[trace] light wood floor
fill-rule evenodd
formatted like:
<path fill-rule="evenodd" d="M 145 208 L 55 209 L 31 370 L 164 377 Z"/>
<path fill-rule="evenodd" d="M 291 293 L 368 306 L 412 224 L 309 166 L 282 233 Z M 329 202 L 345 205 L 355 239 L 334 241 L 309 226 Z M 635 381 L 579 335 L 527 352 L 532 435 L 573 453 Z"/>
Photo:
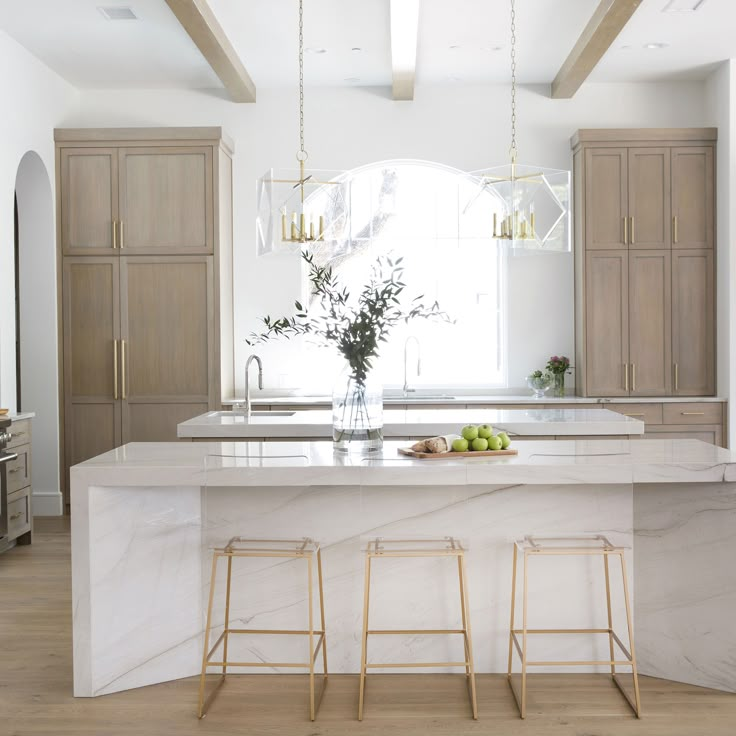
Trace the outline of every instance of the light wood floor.
<path fill-rule="evenodd" d="M 233 677 L 226 683 L 208 716 L 201 723 L 195 716 L 197 681 L 190 679 L 93 699 L 72 698 L 70 567 L 70 538 L 67 520 L 42 519 L 37 522 L 33 546 L 17 548 L 0 557 L 0 735 L 113 736 L 136 734 L 142 736 L 349 736 L 359 734 L 394 736 L 461 736 L 468 734 L 543 736 L 732 736 L 736 735 L 736 696 L 650 678 L 642 678 L 643 719 L 636 721 L 608 677 L 580 675 L 530 677 L 530 714 L 525 722 L 519 720 L 504 677 L 490 674 L 478 677 L 479 722 L 471 721 L 462 676 L 430 675 L 375 675 L 368 683 L 365 722 L 356 722 L 357 676 L 332 676 L 316 723 L 310 724 L 306 716 L 306 681 L 301 675 Z"/>

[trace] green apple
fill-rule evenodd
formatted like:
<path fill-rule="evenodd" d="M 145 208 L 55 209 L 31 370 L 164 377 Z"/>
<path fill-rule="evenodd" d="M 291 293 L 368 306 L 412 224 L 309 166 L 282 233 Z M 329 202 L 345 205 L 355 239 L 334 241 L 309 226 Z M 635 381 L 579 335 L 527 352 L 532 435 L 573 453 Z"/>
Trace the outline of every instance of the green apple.
<path fill-rule="evenodd" d="M 452 451 L 457 452 L 464 452 L 468 451 L 469 447 L 469 443 L 467 439 L 462 438 L 458 438 L 452 441 Z"/>
<path fill-rule="evenodd" d="M 483 424 L 478 427 L 478 437 L 482 438 L 487 439 L 493 435 L 493 427 L 487 424 Z"/>
<path fill-rule="evenodd" d="M 488 448 L 488 440 L 482 437 L 478 437 L 472 441 L 472 447 L 474 451 L 486 451 Z"/>
<path fill-rule="evenodd" d="M 502 449 L 506 449 L 510 446 L 511 442 L 506 432 L 500 432 L 496 435 L 501 441 L 502 445 Z"/>
<path fill-rule="evenodd" d="M 461 436 L 469 442 L 471 442 L 476 439 L 479 435 L 478 431 L 478 427 L 474 425 L 467 425 L 461 429 Z"/>
<path fill-rule="evenodd" d="M 502 449 L 502 439 L 498 436 L 493 436 L 487 440 L 489 450 L 494 450 L 494 451 Z"/>

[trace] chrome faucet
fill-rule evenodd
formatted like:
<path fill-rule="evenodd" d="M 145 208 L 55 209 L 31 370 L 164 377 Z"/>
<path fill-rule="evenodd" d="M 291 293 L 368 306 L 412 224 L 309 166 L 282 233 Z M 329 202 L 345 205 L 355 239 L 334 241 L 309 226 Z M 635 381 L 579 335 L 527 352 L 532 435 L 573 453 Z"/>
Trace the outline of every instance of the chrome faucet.
<path fill-rule="evenodd" d="M 258 365 L 258 385 L 259 389 L 263 390 L 263 367 L 262 362 L 259 356 L 255 354 L 251 354 L 247 359 L 245 367 L 245 393 L 244 412 L 246 417 L 251 416 L 251 404 L 249 380 L 249 374 L 251 363 L 255 360 Z"/>
<path fill-rule="evenodd" d="M 408 396 L 409 392 L 415 389 L 409 389 L 408 374 L 408 347 L 410 342 L 415 341 L 417 348 L 416 376 L 421 376 L 421 363 L 420 344 L 418 338 L 415 336 L 410 336 L 405 340 L 404 351 L 404 378 L 403 393 L 405 397 Z"/>

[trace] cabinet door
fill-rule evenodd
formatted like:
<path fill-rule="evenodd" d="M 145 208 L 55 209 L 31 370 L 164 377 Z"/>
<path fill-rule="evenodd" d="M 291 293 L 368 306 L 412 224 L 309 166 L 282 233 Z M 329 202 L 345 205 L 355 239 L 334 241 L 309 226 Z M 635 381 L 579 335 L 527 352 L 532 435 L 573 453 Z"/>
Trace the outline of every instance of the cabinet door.
<path fill-rule="evenodd" d="M 217 386 L 215 376 L 213 314 L 213 284 L 212 257 L 143 257 L 121 258 L 121 320 L 124 343 L 123 441 L 176 441 L 176 424 L 205 412 L 215 401 Z"/>
<path fill-rule="evenodd" d="M 630 347 L 630 388 L 632 396 L 667 395 L 671 389 L 671 252 L 662 250 L 629 252 L 629 325 Z"/>
<path fill-rule="evenodd" d="M 671 243 L 670 239 L 671 221 L 670 170 L 670 148 L 631 148 L 628 154 L 628 203 L 629 219 L 628 238 L 630 247 L 636 249 L 670 248 Z"/>
<path fill-rule="evenodd" d="M 63 271 L 63 372 L 64 394 L 65 456 L 66 468 L 112 449 L 121 444 L 121 428 L 120 401 L 116 399 L 119 387 L 115 380 L 119 378 L 115 360 L 116 342 L 120 337 L 119 292 L 119 272 L 118 259 L 113 257 L 103 258 L 97 257 L 75 258 L 64 258 Z"/>
<path fill-rule="evenodd" d="M 712 147 L 677 147 L 672 149 L 672 199 L 673 231 L 673 247 L 686 249 L 703 248 L 714 248 L 714 220 L 715 204 L 713 151 Z"/>
<path fill-rule="evenodd" d="M 629 393 L 626 373 L 629 360 L 628 287 L 628 251 L 601 251 L 586 253 L 586 275 L 585 336 L 586 342 L 587 396 L 625 396 Z"/>
<path fill-rule="evenodd" d="M 121 246 L 129 253 L 163 253 L 183 250 L 194 253 L 212 253 L 214 234 L 212 172 L 212 149 L 208 147 L 120 149 L 120 216 L 122 224 Z"/>
<path fill-rule="evenodd" d="M 713 250 L 698 249 L 690 251 L 673 251 L 672 256 L 672 325 L 673 367 L 675 378 L 674 393 L 678 395 L 707 396 L 715 392 L 714 279 Z"/>
<path fill-rule="evenodd" d="M 118 218 L 118 162 L 116 149 L 93 148 L 65 149 L 60 151 L 60 187 L 61 205 L 60 228 L 61 247 L 65 254 L 106 255 L 115 247 L 115 223 Z"/>
<path fill-rule="evenodd" d="M 585 156 L 585 244 L 586 250 L 601 249 L 627 248 L 627 223 L 625 219 L 628 215 L 628 149 L 603 148 L 601 149 L 586 149 Z"/>

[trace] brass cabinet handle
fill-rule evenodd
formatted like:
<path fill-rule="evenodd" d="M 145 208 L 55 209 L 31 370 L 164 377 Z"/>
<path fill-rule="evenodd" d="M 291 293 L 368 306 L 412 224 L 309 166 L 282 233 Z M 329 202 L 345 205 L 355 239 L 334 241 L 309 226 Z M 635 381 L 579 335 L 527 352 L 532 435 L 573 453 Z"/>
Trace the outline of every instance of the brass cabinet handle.
<path fill-rule="evenodd" d="M 630 216 L 630 242 L 631 244 L 635 244 L 635 223 L 634 216 Z"/>
<path fill-rule="evenodd" d="M 121 397 L 123 400 L 127 399 L 126 386 L 126 364 L 125 351 L 126 341 L 121 339 L 120 341 L 121 357 Z"/>
<path fill-rule="evenodd" d="M 628 244 L 628 219 L 625 215 L 623 218 L 623 222 L 624 244 Z"/>
<path fill-rule="evenodd" d="M 686 416 L 704 416 L 706 412 L 681 412 L 681 415 Z"/>
<path fill-rule="evenodd" d="M 628 368 L 628 364 L 624 364 L 624 386 L 625 392 L 629 392 Z"/>
<path fill-rule="evenodd" d="M 636 392 L 636 377 L 635 364 L 631 363 L 631 374 L 632 392 Z"/>
<path fill-rule="evenodd" d="M 674 363 L 674 389 L 676 393 L 679 389 L 679 367 L 678 363 Z"/>
<path fill-rule="evenodd" d="M 10 516 L 10 521 L 13 521 L 21 517 L 23 514 L 22 512 L 18 512 Z"/>
<path fill-rule="evenodd" d="M 113 219 L 112 224 L 112 247 L 113 249 L 117 249 L 117 221 Z"/>
<path fill-rule="evenodd" d="M 673 241 L 674 243 L 678 243 L 678 216 L 674 214 L 673 219 Z"/>
<path fill-rule="evenodd" d="M 26 432 L 19 432 L 17 433 L 12 433 L 12 438 L 17 438 L 22 437 L 26 435 Z"/>
<path fill-rule="evenodd" d="M 124 224 L 122 220 L 120 220 L 119 223 L 119 248 L 122 249 L 124 248 Z"/>
<path fill-rule="evenodd" d="M 624 416 L 635 417 L 644 416 L 644 413 L 625 413 Z"/>
<path fill-rule="evenodd" d="M 114 338 L 113 343 L 113 396 L 114 400 L 118 400 L 118 340 Z"/>
<path fill-rule="evenodd" d="M 13 468 L 15 469 L 8 470 L 8 474 L 14 474 L 20 472 L 21 472 L 22 468 Z"/>

